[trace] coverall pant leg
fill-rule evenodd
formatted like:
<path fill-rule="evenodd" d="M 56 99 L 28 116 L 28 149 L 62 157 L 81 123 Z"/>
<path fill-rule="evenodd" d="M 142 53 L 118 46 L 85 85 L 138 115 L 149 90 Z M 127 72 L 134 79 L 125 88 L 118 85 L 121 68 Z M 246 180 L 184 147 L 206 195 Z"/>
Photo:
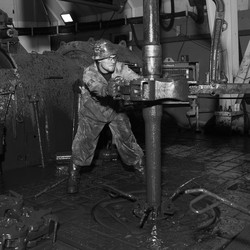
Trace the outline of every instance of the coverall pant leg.
<path fill-rule="evenodd" d="M 82 118 L 79 123 L 77 132 L 73 141 L 72 146 L 72 162 L 77 165 L 80 166 L 90 166 L 92 162 L 100 134 L 106 123 L 92 119 L 88 117 L 82 117 Z"/>
<path fill-rule="evenodd" d="M 138 144 L 134 135 L 131 129 L 131 125 L 129 119 L 127 115 L 123 113 L 119 113 L 110 121 L 109 126 L 112 133 L 113 138 L 113 142 L 115 143 L 120 156 L 123 162 L 128 165 L 136 165 L 142 158 L 144 154 L 141 148 Z"/>

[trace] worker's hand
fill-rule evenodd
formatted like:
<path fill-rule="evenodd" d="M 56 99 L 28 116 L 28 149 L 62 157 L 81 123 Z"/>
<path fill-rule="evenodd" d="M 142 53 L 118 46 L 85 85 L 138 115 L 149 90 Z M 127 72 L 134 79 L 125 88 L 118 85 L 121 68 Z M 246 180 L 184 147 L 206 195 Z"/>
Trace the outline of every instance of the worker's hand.
<path fill-rule="evenodd" d="M 83 85 L 82 80 L 81 82 L 78 78 L 78 80 L 74 82 L 72 86 L 74 93 L 81 93 L 81 89 Z"/>
<path fill-rule="evenodd" d="M 114 98 L 119 98 L 120 94 L 121 94 L 120 91 L 120 87 L 124 85 L 125 83 L 125 82 L 124 78 L 123 78 L 119 76 L 118 76 L 114 78 L 111 78 L 108 83 L 108 95 L 112 96 Z"/>

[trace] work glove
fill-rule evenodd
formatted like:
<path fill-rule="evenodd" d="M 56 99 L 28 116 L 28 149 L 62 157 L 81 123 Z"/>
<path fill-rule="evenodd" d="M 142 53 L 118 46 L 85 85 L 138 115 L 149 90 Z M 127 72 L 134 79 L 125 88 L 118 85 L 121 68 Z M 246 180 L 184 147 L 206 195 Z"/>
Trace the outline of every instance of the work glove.
<path fill-rule="evenodd" d="M 125 85 L 125 81 L 123 77 L 119 76 L 118 76 L 114 78 L 111 78 L 108 82 L 108 90 L 107 88 L 108 95 L 109 95 L 116 99 L 119 99 L 120 95 L 121 97 L 120 89 L 121 91 L 121 86 L 124 86 Z"/>
<path fill-rule="evenodd" d="M 83 85 L 83 82 L 82 81 L 78 79 L 78 80 L 75 81 L 72 86 L 74 94 L 75 93 L 81 94 L 79 93 L 81 93 L 81 89 Z"/>

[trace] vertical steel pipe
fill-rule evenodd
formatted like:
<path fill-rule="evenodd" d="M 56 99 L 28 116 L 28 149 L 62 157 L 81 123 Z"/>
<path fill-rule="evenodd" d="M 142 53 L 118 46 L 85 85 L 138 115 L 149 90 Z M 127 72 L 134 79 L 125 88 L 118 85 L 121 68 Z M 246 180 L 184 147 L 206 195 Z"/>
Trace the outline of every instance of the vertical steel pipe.
<path fill-rule="evenodd" d="M 149 206 L 154 208 L 154 214 L 159 214 L 161 203 L 161 129 L 162 107 L 163 106 L 153 102 L 152 105 L 142 110 L 145 123 L 146 157 L 147 192 L 147 202 Z M 160 42 L 159 17 L 159 0 L 144 0 L 143 5 L 144 17 L 143 15 L 144 34 L 143 57 L 143 76 L 152 79 L 161 77 L 162 54 Z"/>
<path fill-rule="evenodd" d="M 209 68 L 210 66 L 209 75 L 209 83 L 217 82 L 219 77 L 218 70 L 220 42 L 221 35 L 224 22 L 225 10 L 224 1 L 222 0 L 215 0 L 216 8 L 216 12 L 214 24 L 212 39 L 210 57 L 210 63 Z"/>

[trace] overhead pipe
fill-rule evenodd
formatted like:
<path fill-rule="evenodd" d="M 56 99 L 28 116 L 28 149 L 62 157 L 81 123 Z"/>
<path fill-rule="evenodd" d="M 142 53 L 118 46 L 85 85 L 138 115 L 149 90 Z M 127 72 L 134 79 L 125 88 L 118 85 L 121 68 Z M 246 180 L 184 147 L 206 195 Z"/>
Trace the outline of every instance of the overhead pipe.
<path fill-rule="evenodd" d="M 93 1 L 81 0 L 59 0 L 62 1 L 69 2 L 79 4 L 87 5 L 99 8 L 108 9 L 114 11 L 121 12 L 124 8 L 127 1 L 128 0 L 121 0 L 117 1 L 120 3 L 116 4 L 107 4 Z"/>
<path fill-rule="evenodd" d="M 214 24 L 212 41 L 211 48 L 209 67 L 210 67 L 209 74 L 209 81 L 210 83 L 217 82 L 218 80 L 218 69 L 219 53 L 220 39 L 223 26 L 224 22 L 225 10 L 224 0 L 212 0 L 215 2 L 216 6 L 216 11 Z"/>
<path fill-rule="evenodd" d="M 170 0 L 171 2 L 171 8 L 170 21 L 168 25 L 166 26 L 164 21 L 168 18 L 164 18 L 164 16 L 162 15 L 160 15 L 160 23 L 161 27 L 165 30 L 164 31 L 168 32 L 169 31 L 173 28 L 175 20 L 175 4 L 174 0 Z M 159 6 L 159 10 L 160 8 L 161 10 L 162 0 L 160 0 Z"/>
<path fill-rule="evenodd" d="M 204 9 L 205 1 L 198 0 L 194 0 L 194 5 L 190 5 L 192 6 L 196 6 L 197 14 L 193 12 L 190 12 L 189 10 L 188 15 L 198 24 L 203 24 L 204 22 Z"/>
<path fill-rule="evenodd" d="M 143 109 L 143 116 L 145 123 L 146 158 L 147 203 L 152 210 L 153 215 L 157 216 L 160 211 L 161 201 L 161 131 L 162 105 L 153 102 L 152 105 Z M 144 29 L 143 36 L 144 40 L 143 51 L 143 65 L 142 72 L 144 77 L 152 79 L 161 77 L 162 54 L 160 42 L 159 17 L 159 0 L 144 0 L 143 5 L 143 23 Z"/>

